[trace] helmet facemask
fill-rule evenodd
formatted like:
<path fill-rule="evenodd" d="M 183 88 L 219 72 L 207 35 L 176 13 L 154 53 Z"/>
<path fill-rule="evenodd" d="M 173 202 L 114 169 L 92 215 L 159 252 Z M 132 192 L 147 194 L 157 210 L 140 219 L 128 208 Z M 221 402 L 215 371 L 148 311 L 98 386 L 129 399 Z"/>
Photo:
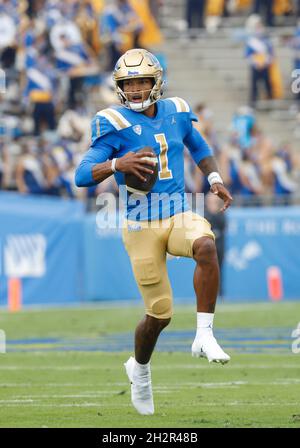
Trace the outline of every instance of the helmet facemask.
<path fill-rule="evenodd" d="M 161 88 L 159 91 L 154 77 L 146 77 L 152 80 L 153 85 L 151 89 L 143 90 L 136 92 L 132 92 L 130 91 L 124 92 L 123 87 L 123 83 L 125 79 L 117 83 L 117 93 L 119 97 L 122 104 L 126 107 L 132 110 L 137 112 L 141 112 L 147 109 L 158 100 L 161 96 Z M 136 93 L 137 94 L 141 94 L 143 98 L 141 102 L 134 102 L 130 101 L 128 95 L 132 95 Z M 143 99 L 146 92 L 149 92 L 147 99 Z M 127 79 L 133 79 L 132 78 Z"/>

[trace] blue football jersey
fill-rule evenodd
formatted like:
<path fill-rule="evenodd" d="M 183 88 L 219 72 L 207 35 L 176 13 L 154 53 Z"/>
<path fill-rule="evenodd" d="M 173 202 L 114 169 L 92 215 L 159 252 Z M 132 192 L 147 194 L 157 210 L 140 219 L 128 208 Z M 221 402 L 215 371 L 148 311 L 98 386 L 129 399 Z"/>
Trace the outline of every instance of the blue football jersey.
<path fill-rule="evenodd" d="M 81 187 L 95 184 L 92 175 L 92 167 L 96 164 L 110 159 L 122 157 L 129 151 L 137 151 L 146 146 L 151 146 L 157 155 L 159 163 L 158 178 L 150 193 L 140 196 L 128 194 L 126 200 L 126 214 L 128 219 L 139 220 L 150 220 L 163 219 L 189 209 L 185 196 L 184 167 L 184 147 L 188 148 L 196 164 L 206 157 L 213 155 L 212 150 L 200 134 L 192 125 L 192 121 L 198 121 L 196 117 L 185 100 L 177 97 L 157 101 L 157 114 L 153 117 L 149 117 L 142 113 L 133 111 L 122 106 L 115 106 L 99 111 L 95 116 L 92 122 L 92 144 L 78 168 L 76 174 L 76 184 Z M 125 184 L 123 172 L 115 172 L 116 183 L 120 186 Z"/>

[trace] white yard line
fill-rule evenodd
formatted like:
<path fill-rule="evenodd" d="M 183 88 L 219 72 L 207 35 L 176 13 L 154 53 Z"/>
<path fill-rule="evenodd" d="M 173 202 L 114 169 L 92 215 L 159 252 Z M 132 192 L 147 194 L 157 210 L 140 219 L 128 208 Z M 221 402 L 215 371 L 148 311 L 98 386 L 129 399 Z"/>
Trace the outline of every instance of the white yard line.
<path fill-rule="evenodd" d="M 30 366 L 6 365 L 0 366 L 0 370 L 40 371 L 50 370 L 55 371 L 77 371 L 98 370 L 102 370 L 107 369 L 107 366 L 94 366 L 96 365 L 88 366 L 90 365 L 82 366 Z M 284 364 L 279 366 L 273 365 L 251 364 L 235 364 L 233 363 L 223 367 L 227 369 L 273 369 L 278 366 L 281 369 L 300 369 L 300 361 L 298 364 Z M 172 364 L 168 366 L 153 365 L 151 370 L 166 370 L 183 369 L 181 370 L 190 369 L 210 369 L 218 366 L 214 364 L 209 364 L 204 360 L 205 364 Z M 121 365 L 114 370 L 122 369 Z"/>
<path fill-rule="evenodd" d="M 184 370 L 187 369 L 209 369 L 217 367 L 223 367 L 226 369 L 266 369 L 273 369 L 277 367 L 281 369 L 300 369 L 300 362 L 298 364 L 286 364 L 275 366 L 277 365 L 272 365 L 250 364 L 238 364 L 230 363 L 225 366 L 218 366 L 214 363 L 209 364 L 207 361 L 205 365 L 198 364 L 174 364 L 167 366 L 163 366 L 155 365 L 157 366 L 152 366 L 152 370 L 164 370 L 169 369 L 167 370 L 180 369 Z M 300 358 L 299 356 L 299 362 Z"/>
<path fill-rule="evenodd" d="M 73 407 L 100 407 L 111 408 L 118 407 L 116 408 L 123 407 L 130 407 L 128 406 L 130 405 L 121 403 L 110 405 L 112 404 L 94 403 L 77 403 L 55 404 L 33 403 L 8 403 L 7 402 L 6 407 L 11 407 L 20 406 L 20 404 L 24 405 L 25 408 L 25 406 L 36 407 L 54 408 Z"/>
<path fill-rule="evenodd" d="M 118 408 L 122 407 L 131 408 L 131 404 L 119 403 L 112 404 L 94 403 L 77 403 L 55 404 L 49 404 L 30 402 L 12 402 L 8 400 L 6 407 L 14 407 L 18 406 L 23 405 L 23 407 L 46 407 L 53 408 L 76 407 L 90 407 L 113 408 Z M 246 401 L 222 402 L 218 403 L 214 402 L 209 402 L 201 401 L 201 407 L 207 407 L 246 406 L 255 406 L 259 407 L 280 406 L 278 407 L 287 406 L 295 406 L 299 410 L 299 403 L 291 402 L 252 402 Z M 195 407 L 195 403 L 190 404 L 186 403 L 183 407 Z"/>
<path fill-rule="evenodd" d="M 153 386 L 154 390 L 175 390 L 194 387 L 195 388 L 236 388 L 242 386 L 265 386 L 263 387 L 270 386 L 288 386 L 300 383 L 300 379 L 293 379 L 289 380 L 282 380 L 267 382 L 236 381 L 226 382 L 216 382 L 204 383 L 200 382 L 196 383 L 181 383 L 176 386 L 171 385 L 167 386 Z"/>
<path fill-rule="evenodd" d="M 17 403 L 32 403 L 37 400 L 29 399 L 8 399 L 6 400 L 0 400 L 0 404 Z"/>
<path fill-rule="evenodd" d="M 32 382 L 30 383 L 0 383 L 0 387 L 43 387 L 41 388 L 50 387 L 91 387 L 95 388 L 95 383 L 91 384 L 83 383 L 43 383 Z M 107 386 L 107 383 L 103 384 L 103 385 Z"/>
<path fill-rule="evenodd" d="M 28 366 L 6 365 L 7 366 L 2 365 L 1 367 L 0 365 L 0 370 L 25 370 L 34 371 L 38 370 L 42 371 L 46 370 L 63 371 L 78 371 L 82 370 L 99 369 L 99 367 L 91 366 L 85 366 L 87 367 L 81 366 Z"/>
<path fill-rule="evenodd" d="M 181 382 L 177 385 L 160 385 L 153 386 L 154 388 L 167 389 L 176 389 L 184 387 L 222 387 L 235 386 L 252 385 L 257 386 L 280 385 L 285 385 L 300 384 L 300 378 L 284 378 L 282 379 L 278 379 L 274 381 L 245 381 L 235 380 L 224 382 L 201 382 L 201 380 L 194 382 Z M 72 383 L 36 383 L 0 383 L 0 387 L 40 387 L 44 388 L 65 387 L 84 387 L 101 388 L 122 387 L 130 385 L 128 382 L 104 383 L 98 383 L 96 382 L 92 384 Z"/>
<path fill-rule="evenodd" d="M 1 383 L 0 386 L 13 387 L 49 388 L 62 387 L 74 387 L 83 388 L 91 387 L 94 389 L 90 391 L 85 391 L 80 394 L 49 394 L 27 395 L 21 395 L 19 394 L 12 396 L 16 399 L 23 399 L 46 398 L 52 399 L 67 398 L 84 398 L 100 396 L 115 396 L 119 394 L 118 388 L 125 388 L 129 390 L 129 382 L 118 382 L 116 383 L 95 383 L 90 385 L 79 383 L 46 383 L 42 384 L 30 383 L 24 383 L 20 384 L 16 383 Z M 300 383 L 300 378 L 285 378 L 272 381 L 238 381 L 240 380 L 223 382 L 203 382 L 199 381 L 195 382 L 181 382 L 177 385 L 153 385 L 154 391 L 161 392 L 171 392 L 180 389 L 189 389 L 194 388 L 198 389 L 205 388 L 236 388 L 244 386 L 288 386 L 298 384 Z M 0 399 L 0 403 L 4 402 Z M 113 387 L 117 390 L 112 390 Z M 104 390 L 108 388 L 111 390 Z M 95 386 L 97 389 L 95 392 Z"/>
<path fill-rule="evenodd" d="M 92 397 L 98 398 L 102 396 L 107 396 L 109 395 L 114 396 L 119 395 L 117 391 L 114 393 L 108 391 L 105 391 L 101 392 L 95 392 L 87 394 L 81 394 L 59 395 L 21 395 L 15 396 L 9 399 L 4 400 L 0 400 L 0 404 L 2 403 L 17 402 L 34 402 L 43 401 L 40 399 L 46 398 L 52 400 L 59 398 L 94 398 Z"/>

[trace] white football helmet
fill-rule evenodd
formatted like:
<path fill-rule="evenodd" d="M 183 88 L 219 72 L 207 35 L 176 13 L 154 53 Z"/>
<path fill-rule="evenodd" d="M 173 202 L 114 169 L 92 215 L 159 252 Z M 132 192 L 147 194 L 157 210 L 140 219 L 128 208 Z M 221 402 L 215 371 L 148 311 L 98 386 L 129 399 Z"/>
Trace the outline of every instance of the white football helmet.
<path fill-rule="evenodd" d="M 157 58 L 150 52 L 144 49 L 133 49 L 128 51 L 123 55 L 121 56 L 117 62 L 112 76 L 115 84 L 116 91 L 122 104 L 127 108 L 138 112 L 142 112 L 161 98 L 164 81 L 163 80 L 163 70 Z M 153 78 L 154 83 L 147 100 L 140 103 L 129 102 L 127 95 L 123 90 L 122 81 L 134 78 Z"/>

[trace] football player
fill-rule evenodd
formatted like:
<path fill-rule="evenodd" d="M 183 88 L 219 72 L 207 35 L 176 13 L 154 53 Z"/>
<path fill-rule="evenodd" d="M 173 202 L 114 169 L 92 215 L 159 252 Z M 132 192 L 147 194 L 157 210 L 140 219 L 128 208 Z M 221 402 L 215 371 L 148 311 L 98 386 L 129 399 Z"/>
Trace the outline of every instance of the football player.
<path fill-rule="evenodd" d="M 213 323 L 215 307 L 219 286 L 219 270 L 214 235 L 208 222 L 201 216 L 190 211 L 184 192 L 184 147 L 188 148 L 196 164 L 208 179 L 212 192 L 224 200 L 223 211 L 232 203 L 232 197 L 224 186 L 211 149 L 191 122 L 198 121 L 186 101 L 177 97 L 162 100 L 163 71 L 156 57 L 144 49 L 134 49 L 126 52 L 117 62 L 113 77 L 121 105 L 107 108 L 98 112 L 92 121 L 92 144 L 76 171 L 76 186 L 88 186 L 97 184 L 113 174 L 119 186 L 124 185 L 124 173 L 134 174 L 143 183 L 146 173 L 152 173 L 155 162 L 151 152 L 136 152 L 147 146 L 154 148 L 159 164 L 158 178 L 151 191 L 144 196 L 150 200 L 145 213 L 135 213 L 139 203 L 127 198 L 127 220 L 123 232 L 123 240 L 130 258 L 135 278 L 145 304 L 146 315 L 137 326 L 135 333 L 135 356 L 130 358 L 124 365 L 131 384 L 131 396 L 132 404 L 140 414 L 149 415 L 154 413 L 154 408 L 151 381 L 150 360 L 160 332 L 169 324 L 172 314 L 172 293 L 166 266 L 166 255 L 190 257 L 195 260 L 194 287 L 197 300 L 197 330 L 191 350 L 193 356 L 206 357 L 211 362 L 227 363 L 230 358 L 219 345 L 213 335 Z M 157 198 L 158 193 L 172 198 L 171 204 L 164 201 L 162 207 Z M 149 157 L 145 163 L 144 157 Z"/>

